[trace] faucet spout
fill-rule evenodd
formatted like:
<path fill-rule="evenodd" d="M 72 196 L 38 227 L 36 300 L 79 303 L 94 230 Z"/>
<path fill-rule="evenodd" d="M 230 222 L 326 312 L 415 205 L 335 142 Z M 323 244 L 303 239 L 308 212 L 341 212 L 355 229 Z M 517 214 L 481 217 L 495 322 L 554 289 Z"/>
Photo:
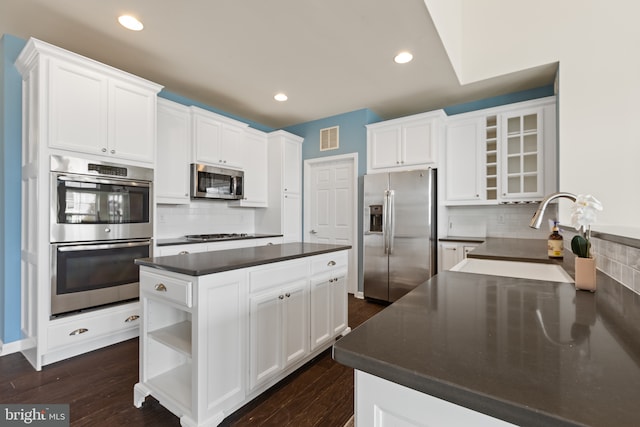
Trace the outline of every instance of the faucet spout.
<path fill-rule="evenodd" d="M 560 198 L 566 198 L 570 199 L 575 202 L 577 200 L 577 196 L 571 193 L 565 192 L 558 192 L 550 195 L 545 198 L 540 204 L 537 210 L 534 214 L 532 218 L 529 226 L 532 228 L 539 229 L 541 225 L 544 213 L 549 203 L 554 200 Z"/>

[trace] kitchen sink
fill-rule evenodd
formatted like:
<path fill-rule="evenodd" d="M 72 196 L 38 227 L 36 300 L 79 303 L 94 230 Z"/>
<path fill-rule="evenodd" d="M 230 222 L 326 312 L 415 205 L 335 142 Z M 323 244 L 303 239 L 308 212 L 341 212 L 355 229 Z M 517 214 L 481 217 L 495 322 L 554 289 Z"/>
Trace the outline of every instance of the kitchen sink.
<path fill-rule="evenodd" d="M 462 261 L 450 269 L 452 271 L 458 271 L 462 272 L 529 279 L 547 281 L 574 283 L 573 279 L 560 265 L 554 264 L 513 261 L 497 260 L 473 258 L 467 258 Z"/>

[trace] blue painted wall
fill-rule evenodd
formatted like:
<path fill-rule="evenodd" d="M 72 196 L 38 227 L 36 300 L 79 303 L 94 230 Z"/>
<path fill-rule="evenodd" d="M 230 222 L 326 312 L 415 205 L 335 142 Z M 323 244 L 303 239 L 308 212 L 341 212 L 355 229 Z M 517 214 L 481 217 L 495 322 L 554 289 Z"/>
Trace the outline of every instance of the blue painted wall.
<path fill-rule="evenodd" d="M 6 343 L 20 339 L 20 267 L 21 179 L 21 78 L 14 65 L 15 60 L 27 41 L 7 34 L 0 39 L 0 162 L 2 169 L 0 173 L 0 287 L 0 340 Z M 303 160 L 333 155 L 357 152 L 359 162 L 358 166 L 359 184 L 358 218 L 362 216 L 362 204 L 363 176 L 366 172 L 366 125 L 380 121 L 379 117 L 367 108 L 289 127 L 284 129 L 294 134 L 304 137 L 302 153 Z M 445 108 L 446 114 L 455 114 L 547 96 L 553 95 L 553 85 L 545 87 L 458 105 Z M 244 122 L 257 129 L 268 132 L 275 129 L 237 117 L 170 92 L 161 91 L 161 97 L 186 105 L 194 105 Z M 319 152 L 319 131 L 325 127 L 340 126 L 340 149 L 327 152 Z M 362 231 L 359 223 L 360 249 Z M 359 271 L 363 266 L 359 260 Z M 361 282 L 358 289 L 362 289 Z"/>
<path fill-rule="evenodd" d="M 0 340 L 6 343 L 21 339 L 20 324 L 21 288 L 20 284 L 21 220 L 21 117 L 22 106 L 21 77 L 13 64 L 26 43 L 24 40 L 5 34 L 0 41 L 0 164 L 2 165 L 0 175 L 0 304 Z"/>

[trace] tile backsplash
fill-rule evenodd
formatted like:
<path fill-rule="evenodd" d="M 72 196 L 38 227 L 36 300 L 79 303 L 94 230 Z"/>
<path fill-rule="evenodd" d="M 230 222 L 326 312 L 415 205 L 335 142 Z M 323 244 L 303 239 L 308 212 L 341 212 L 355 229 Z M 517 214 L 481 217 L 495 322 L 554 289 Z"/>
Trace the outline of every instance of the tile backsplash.
<path fill-rule="evenodd" d="M 156 237 L 161 239 L 168 238 L 174 238 L 190 234 L 229 233 L 253 233 L 255 226 L 254 209 L 228 207 L 228 202 L 222 201 L 197 201 L 187 205 L 158 205 L 156 215 Z"/>
<path fill-rule="evenodd" d="M 557 207 L 551 204 L 545 212 L 542 228 L 538 229 L 529 228 L 529 223 L 539 204 L 500 204 L 502 205 L 478 206 L 453 206 L 447 207 L 447 217 L 442 219 L 446 222 L 439 227 L 440 235 L 452 236 L 481 237 L 546 239 L 550 232 L 546 224 L 557 217 Z"/>
<path fill-rule="evenodd" d="M 592 251 L 596 259 L 597 269 L 614 279 L 637 294 L 640 294 L 640 249 L 638 248 L 607 240 L 597 237 L 591 237 Z M 576 232 L 565 228 L 562 231 L 565 243 L 565 248 L 570 249 L 570 242 Z"/>

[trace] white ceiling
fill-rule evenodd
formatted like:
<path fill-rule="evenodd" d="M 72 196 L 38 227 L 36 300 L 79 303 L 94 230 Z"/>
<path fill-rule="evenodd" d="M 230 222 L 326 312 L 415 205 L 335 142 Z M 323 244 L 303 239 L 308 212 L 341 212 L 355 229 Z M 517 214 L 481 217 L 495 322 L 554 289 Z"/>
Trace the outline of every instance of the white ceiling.
<path fill-rule="evenodd" d="M 187 1 L 143 0 L 0 0 L 0 33 L 25 38 L 34 37 L 161 84 L 167 90 L 226 112 L 275 129 L 365 108 L 369 108 L 384 119 L 388 119 L 551 84 L 557 67 L 553 64 L 461 87 L 456 78 L 423 0 L 193 0 Z M 140 32 L 127 31 L 118 24 L 117 16 L 127 12 L 142 20 L 146 28 Z M 401 50 L 412 50 L 415 59 L 407 65 L 394 64 L 392 57 Z M 279 104 L 272 96 L 281 91 L 287 93 L 289 101 Z"/>

